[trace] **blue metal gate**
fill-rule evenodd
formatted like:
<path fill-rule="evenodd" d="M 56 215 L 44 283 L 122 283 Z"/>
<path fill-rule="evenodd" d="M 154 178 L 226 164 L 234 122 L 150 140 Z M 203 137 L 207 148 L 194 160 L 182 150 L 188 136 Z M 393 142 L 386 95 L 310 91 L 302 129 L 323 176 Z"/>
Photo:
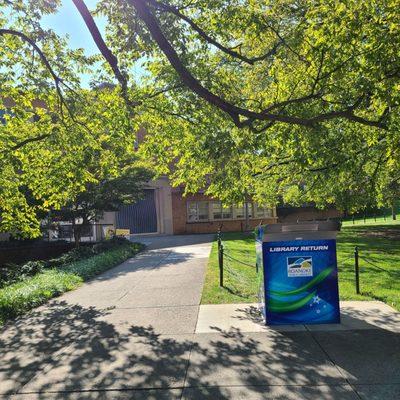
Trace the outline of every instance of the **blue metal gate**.
<path fill-rule="evenodd" d="M 150 233 L 157 232 L 157 216 L 154 193 L 154 189 L 146 189 L 144 192 L 144 198 L 136 203 L 131 205 L 124 206 L 117 212 L 116 221 L 117 228 L 122 229 L 130 229 L 130 233 Z"/>

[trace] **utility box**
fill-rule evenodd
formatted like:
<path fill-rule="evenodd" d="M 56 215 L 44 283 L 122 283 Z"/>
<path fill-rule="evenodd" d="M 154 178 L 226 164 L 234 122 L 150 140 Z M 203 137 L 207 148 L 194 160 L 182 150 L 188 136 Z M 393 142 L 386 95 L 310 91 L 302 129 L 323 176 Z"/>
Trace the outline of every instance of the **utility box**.
<path fill-rule="evenodd" d="M 259 303 L 267 325 L 340 323 L 336 247 L 336 237 L 341 225 L 335 221 L 317 221 L 315 222 L 303 222 L 295 224 L 272 224 L 258 227 L 256 241 L 257 263 L 259 274 L 260 284 Z"/>

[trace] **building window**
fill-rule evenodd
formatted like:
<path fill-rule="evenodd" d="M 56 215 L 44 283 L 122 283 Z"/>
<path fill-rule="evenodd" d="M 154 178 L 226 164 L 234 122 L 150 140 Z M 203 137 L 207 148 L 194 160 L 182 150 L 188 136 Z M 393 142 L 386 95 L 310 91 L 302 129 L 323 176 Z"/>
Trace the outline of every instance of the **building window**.
<path fill-rule="evenodd" d="M 241 205 L 237 205 L 233 206 L 234 214 L 234 218 L 239 219 L 245 219 L 246 217 L 246 203 L 245 203 Z M 248 216 L 249 218 L 253 218 L 253 205 L 251 202 L 247 202 L 247 208 Z"/>
<path fill-rule="evenodd" d="M 247 202 L 248 217 L 251 218 L 253 218 L 253 204 L 251 202 Z M 246 210 L 245 211 L 246 213 Z M 245 215 L 246 217 L 246 214 Z"/>
<path fill-rule="evenodd" d="M 256 218 L 265 218 L 272 217 L 272 209 L 256 205 Z"/>
<path fill-rule="evenodd" d="M 209 218 L 209 203 L 205 201 L 201 201 L 203 202 L 198 202 L 198 220 L 208 220 Z"/>
<path fill-rule="evenodd" d="M 212 205 L 212 219 L 217 220 L 222 219 L 222 204 L 219 202 L 213 202 Z"/>
<path fill-rule="evenodd" d="M 228 219 L 232 219 L 232 206 L 223 206 L 221 202 L 213 202 L 212 205 L 212 214 L 211 219 L 215 220 Z"/>
<path fill-rule="evenodd" d="M 237 204 L 233 206 L 233 217 L 237 219 L 241 219 L 245 218 L 245 216 L 244 205 L 237 205 Z"/>
<path fill-rule="evenodd" d="M 222 205 L 222 203 L 218 201 L 187 201 L 187 222 L 196 222 L 217 220 L 225 220 L 246 219 L 246 203 L 241 204 L 237 204 L 230 206 Z M 248 218 L 250 219 L 259 218 L 267 218 L 273 216 L 272 209 L 259 206 L 251 202 L 247 202 Z"/>
<path fill-rule="evenodd" d="M 222 206 L 222 218 L 225 219 L 232 219 L 232 207 L 230 206 Z"/>
<path fill-rule="evenodd" d="M 197 221 L 197 203 L 195 202 L 188 202 L 188 216 L 187 218 L 189 222 L 192 222 Z"/>
<path fill-rule="evenodd" d="M 208 220 L 209 218 L 209 203 L 205 201 L 200 201 L 202 202 L 188 202 L 188 221 L 191 222 Z"/>

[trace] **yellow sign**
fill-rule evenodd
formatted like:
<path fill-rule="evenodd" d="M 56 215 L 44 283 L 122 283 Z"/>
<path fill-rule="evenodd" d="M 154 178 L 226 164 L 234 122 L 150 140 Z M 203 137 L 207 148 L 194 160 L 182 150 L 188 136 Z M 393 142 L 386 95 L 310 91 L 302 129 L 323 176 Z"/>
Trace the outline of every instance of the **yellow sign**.
<path fill-rule="evenodd" d="M 130 235 L 130 230 L 128 229 L 116 229 L 116 236 L 125 236 Z"/>
<path fill-rule="evenodd" d="M 103 234 L 105 239 L 109 239 L 113 237 L 115 235 L 115 231 L 113 226 L 105 226 L 107 227 L 103 227 Z"/>

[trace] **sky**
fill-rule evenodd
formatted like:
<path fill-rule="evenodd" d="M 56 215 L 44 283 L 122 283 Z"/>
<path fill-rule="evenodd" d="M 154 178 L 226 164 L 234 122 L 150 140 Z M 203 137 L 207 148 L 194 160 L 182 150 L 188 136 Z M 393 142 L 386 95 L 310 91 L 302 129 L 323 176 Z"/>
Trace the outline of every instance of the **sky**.
<path fill-rule="evenodd" d="M 43 17 L 42 21 L 43 27 L 52 29 L 58 34 L 63 36 L 68 35 L 69 39 L 68 41 L 71 48 L 83 48 L 87 56 L 100 53 L 99 52 L 96 45 L 93 40 L 90 33 L 78 11 L 72 1 L 73 0 L 62 0 L 62 5 L 57 13 L 49 15 Z M 147 74 L 141 65 L 140 59 L 133 69 L 133 75 L 138 81 Z M 105 28 L 107 21 L 106 17 L 94 17 L 96 24 L 105 39 Z M 84 88 L 89 86 L 90 76 L 86 75 L 81 75 L 81 84 Z M 86 0 L 85 3 L 90 10 L 94 9 L 98 1 L 99 0 Z"/>
<path fill-rule="evenodd" d="M 87 56 L 100 53 L 96 45 L 92 38 L 90 33 L 72 0 L 62 0 L 62 4 L 57 13 L 43 16 L 41 23 L 44 28 L 51 29 L 55 31 L 59 35 L 65 37 L 67 34 L 69 46 L 73 49 L 83 48 Z M 134 66 L 132 71 L 136 81 L 140 81 L 147 74 L 141 65 L 143 58 Z M 106 17 L 94 17 L 97 26 L 105 39 L 105 29 L 107 21 Z M 89 87 L 91 76 L 83 74 L 81 76 L 81 83 L 82 87 Z M 89 10 L 95 9 L 98 0 L 84 0 Z"/>
<path fill-rule="evenodd" d="M 84 48 L 87 55 L 98 53 L 98 50 L 82 18 L 71 0 L 63 0 L 62 5 L 57 14 L 45 16 L 42 21 L 44 27 L 53 29 L 57 34 L 62 35 L 68 34 L 71 48 Z M 95 20 L 101 32 L 104 32 L 106 21 L 104 17 L 102 18 L 96 17 Z M 86 0 L 86 4 L 91 11 L 94 8 L 98 0 Z"/>

